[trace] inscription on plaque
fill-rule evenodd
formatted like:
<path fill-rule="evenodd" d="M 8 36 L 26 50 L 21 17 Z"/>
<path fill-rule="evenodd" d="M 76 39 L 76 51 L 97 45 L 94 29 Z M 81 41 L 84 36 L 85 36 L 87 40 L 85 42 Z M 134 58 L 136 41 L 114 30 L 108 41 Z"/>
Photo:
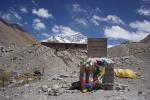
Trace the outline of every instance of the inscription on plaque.
<path fill-rule="evenodd" d="M 88 51 L 88 57 L 107 57 L 107 38 L 88 38 L 88 49 L 87 47 Z"/>

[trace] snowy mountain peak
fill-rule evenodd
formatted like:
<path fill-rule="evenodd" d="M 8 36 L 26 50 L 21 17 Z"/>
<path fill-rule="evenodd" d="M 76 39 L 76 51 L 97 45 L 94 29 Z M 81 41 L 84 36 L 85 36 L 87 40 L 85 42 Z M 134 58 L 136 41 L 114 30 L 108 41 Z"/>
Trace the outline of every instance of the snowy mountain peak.
<path fill-rule="evenodd" d="M 67 27 L 59 25 L 60 26 L 56 25 L 52 28 L 52 32 L 55 33 L 54 35 L 49 37 L 48 39 L 42 41 L 45 42 L 53 42 L 68 43 L 86 43 L 87 41 L 87 37 L 82 34 L 79 32 L 77 32 L 73 30 L 69 27 Z"/>

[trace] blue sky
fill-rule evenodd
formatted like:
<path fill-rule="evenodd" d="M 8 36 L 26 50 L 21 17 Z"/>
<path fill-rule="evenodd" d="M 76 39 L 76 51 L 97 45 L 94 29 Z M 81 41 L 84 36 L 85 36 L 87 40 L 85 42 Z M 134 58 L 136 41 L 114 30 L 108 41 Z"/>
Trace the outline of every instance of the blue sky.
<path fill-rule="evenodd" d="M 125 40 L 134 41 L 138 41 L 140 40 L 149 34 L 150 34 L 150 0 L 3 0 L 0 4 L 0 16 L 8 21 L 12 23 L 17 23 L 21 25 L 27 32 L 29 32 L 35 37 L 40 40 L 46 39 L 57 32 L 58 34 L 58 29 L 62 31 L 60 32 L 70 32 L 75 33 L 77 32 L 82 34 L 88 37 L 107 37 L 109 45 L 119 44 L 120 43 Z"/>

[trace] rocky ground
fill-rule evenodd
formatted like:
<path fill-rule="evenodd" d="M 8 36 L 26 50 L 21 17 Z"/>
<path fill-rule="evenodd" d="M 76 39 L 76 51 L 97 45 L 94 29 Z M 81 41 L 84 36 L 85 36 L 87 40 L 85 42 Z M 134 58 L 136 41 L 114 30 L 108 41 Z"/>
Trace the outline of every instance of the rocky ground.
<path fill-rule="evenodd" d="M 119 54 L 114 55 L 114 53 L 111 55 L 112 50 L 109 50 L 109 57 L 113 59 L 115 63 L 115 67 L 124 68 L 129 68 L 134 70 L 137 74 L 137 78 L 135 79 L 119 78 L 115 78 L 114 86 L 114 90 L 111 91 L 107 90 L 98 90 L 91 92 L 87 93 L 83 93 L 79 90 L 70 90 L 71 84 L 74 82 L 78 81 L 79 69 L 78 65 L 81 58 L 85 58 L 88 52 L 84 50 L 70 50 L 72 49 L 65 50 L 61 50 L 57 51 L 54 49 L 39 45 L 31 45 L 24 47 L 19 48 L 12 45 L 8 47 L 0 47 L 0 62 L 1 70 L 10 70 L 18 75 L 25 73 L 33 73 L 37 70 L 42 74 L 41 79 L 30 82 L 24 84 L 18 85 L 16 81 L 13 81 L 3 90 L 1 86 L 0 95 L 0 100 L 57 100 L 112 100 L 150 100 L 150 73 L 149 50 L 150 52 L 149 44 L 144 44 L 147 46 L 146 48 L 140 46 L 140 48 L 145 48 L 139 51 L 135 43 L 136 48 L 133 52 L 133 46 L 128 46 L 130 47 L 125 46 L 123 47 L 128 49 L 128 51 Z M 121 51 L 122 49 L 116 49 Z M 29 80 L 33 80 L 30 77 Z M 11 85 L 15 83 L 17 85 Z M 131 52 L 132 49 L 132 54 Z"/>
<path fill-rule="evenodd" d="M 57 50 L 40 45 L 37 40 L 32 37 L 19 26 L 14 24 L 7 23 L 7 22 L 0 18 L 0 100 L 71 100 L 130 100 L 150 100 L 150 47 L 149 43 L 150 39 L 150 35 L 144 39 L 139 43 L 132 43 L 119 45 L 112 48 L 108 49 L 108 57 L 112 59 L 115 63 L 115 67 L 122 68 L 129 68 L 133 70 L 137 73 L 137 79 L 115 78 L 114 84 L 114 88 L 112 91 L 100 90 L 96 90 L 92 92 L 87 93 L 83 93 L 79 90 L 70 90 L 71 84 L 74 82 L 78 81 L 79 69 L 78 65 L 81 59 L 87 57 L 87 51 L 85 50 L 74 49 L 74 50 L 70 49 L 64 50 Z"/>

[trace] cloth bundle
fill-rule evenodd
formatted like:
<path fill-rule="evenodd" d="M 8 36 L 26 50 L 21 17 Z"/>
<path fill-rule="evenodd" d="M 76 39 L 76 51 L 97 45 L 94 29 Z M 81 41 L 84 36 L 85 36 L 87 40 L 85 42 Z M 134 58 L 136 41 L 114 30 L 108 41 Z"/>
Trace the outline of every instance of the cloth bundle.
<path fill-rule="evenodd" d="M 119 77 L 120 78 L 133 78 L 131 79 L 136 78 L 136 72 L 132 71 L 134 70 L 129 69 L 125 69 L 115 68 L 114 70 L 115 76 Z"/>
<path fill-rule="evenodd" d="M 82 60 L 80 63 L 80 83 L 82 91 L 82 92 L 86 93 L 85 92 L 91 91 L 96 84 L 102 84 L 103 80 L 103 77 L 105 73 L 105 66 L 108 64 L 110 64 L 114 62 L 110 59 L 104 58 L 89 58 L 85 60 Z"/>

